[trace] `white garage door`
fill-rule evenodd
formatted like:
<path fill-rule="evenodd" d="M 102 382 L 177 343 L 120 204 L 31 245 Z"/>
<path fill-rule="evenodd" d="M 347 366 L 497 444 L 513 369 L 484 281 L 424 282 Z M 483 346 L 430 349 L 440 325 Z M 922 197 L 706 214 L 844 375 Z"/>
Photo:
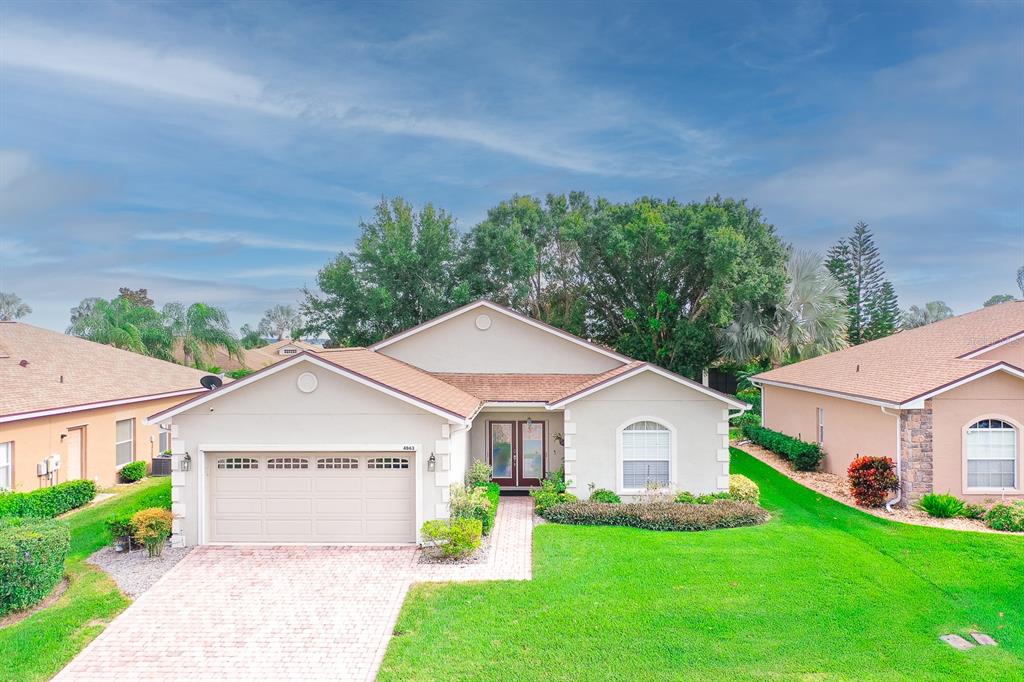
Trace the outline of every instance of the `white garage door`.
<path fill-rule="evenodd" d="M 211 542 L 269 543 L 407 543 L 415 541 L 414 487 L 414 457 L 411 452 L 395 453 L 277 453 L 271 454 L 207 453 L 207 539 Z"/>

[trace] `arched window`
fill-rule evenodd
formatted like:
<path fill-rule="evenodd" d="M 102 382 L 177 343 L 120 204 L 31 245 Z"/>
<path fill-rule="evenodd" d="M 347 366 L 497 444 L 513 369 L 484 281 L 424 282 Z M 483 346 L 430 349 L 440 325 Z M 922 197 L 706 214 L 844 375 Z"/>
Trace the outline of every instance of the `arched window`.
<path fill-rule="evenodd" d="M 233 457 L 231 458 L 223 458 L 217 460 L 217 469 L 258 469 L 258 462 L 255 458 L 239 457 Z"/>
<path fill-rule="evenodd" d="M 967 488 L 1015 488 L 1017 483 L 1017 432 L 1014 426 L 1005 421 L 997 419 L 982 419 L 969 426 L 966 432 L 965 445 L 967 465 Z"/>
<path fill-rule="evenodd" d="M 280 458 L 272 458 L 267 461 L 267 469 L 308 469 L 309 461 L 305 458 L 282 457 Z"/>
<path fill-rule="evenodd" d="M 624 491 L 640 491 L 651 485 L 666 487 L 671 484 L 671 465 L 673 445 L 672 433 L 667 426 L 652 420 L 639 420 L 629 424 L 621 429 L 619 438 L 621 487 Z"/>
<path fill-rule="evenodd" d="M 358 469 L 358 459 L 346 457 L 329 457 L 317 459 L 317 469 Z"/>
<path fill-rule="evenodd" d="M 409 460 L 404 458 L 390 457 L 378 457 L 367 460 L 367 469 L 409 469 Z"/>

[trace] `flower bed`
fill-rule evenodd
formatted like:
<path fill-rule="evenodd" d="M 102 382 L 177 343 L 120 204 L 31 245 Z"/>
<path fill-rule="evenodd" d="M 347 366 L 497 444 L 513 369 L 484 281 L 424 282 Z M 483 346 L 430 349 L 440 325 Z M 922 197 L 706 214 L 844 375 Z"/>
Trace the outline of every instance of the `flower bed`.
<path fill-rule="evenodd" d="M 664 531 L 695 531 L 755 525 L 766 521 L 769 517 L 766 511 L 754 504 L 729 500 L 721 500 L 707 505 L 673 503 L 638 503 L 616 504 L 592 502 L 572 502 L 554 505 L 546 509 L 542 515 L 550 522 L 574 525 L 612 525 Z"/>

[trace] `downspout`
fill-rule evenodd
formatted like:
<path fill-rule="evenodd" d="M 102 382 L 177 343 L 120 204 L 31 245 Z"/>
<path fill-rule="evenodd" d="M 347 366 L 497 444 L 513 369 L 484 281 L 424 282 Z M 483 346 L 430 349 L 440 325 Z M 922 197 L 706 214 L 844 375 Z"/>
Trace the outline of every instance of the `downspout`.
<path fill-rule="evenodd" d="M 902 467 L 901 462 L 902 456 L 900 418 L 900 414 L 898 411 L 894 414 L 887 412 L 885 406 L 880 406 L 882 413 L 896 418 L 896 461 L 897 477 L 899 485 L 895 497 L 886 502 L 885 507 L 887 512 L 893 513 L 892 505 L 899 503 L 902 499 Z"/>

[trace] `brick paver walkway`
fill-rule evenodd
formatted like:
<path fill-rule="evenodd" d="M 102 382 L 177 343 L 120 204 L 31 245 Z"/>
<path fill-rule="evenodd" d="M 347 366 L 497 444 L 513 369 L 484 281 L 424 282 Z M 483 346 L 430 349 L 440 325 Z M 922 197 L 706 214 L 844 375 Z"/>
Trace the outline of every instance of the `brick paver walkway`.
<path fill-rule="evenodd" d="M 249 547 L 203 546 L 192 552 L 107 627 L 55 679 L 64 682 L 127 680 L 373 680 L 382 658 L 409 585 L 427 581 L 522 580 L 531 579 L 532 498 L 508 497 L 501 499 L 487 562 L 463 565 L 418 564 L 414 547 L 301 546 Z"/>

